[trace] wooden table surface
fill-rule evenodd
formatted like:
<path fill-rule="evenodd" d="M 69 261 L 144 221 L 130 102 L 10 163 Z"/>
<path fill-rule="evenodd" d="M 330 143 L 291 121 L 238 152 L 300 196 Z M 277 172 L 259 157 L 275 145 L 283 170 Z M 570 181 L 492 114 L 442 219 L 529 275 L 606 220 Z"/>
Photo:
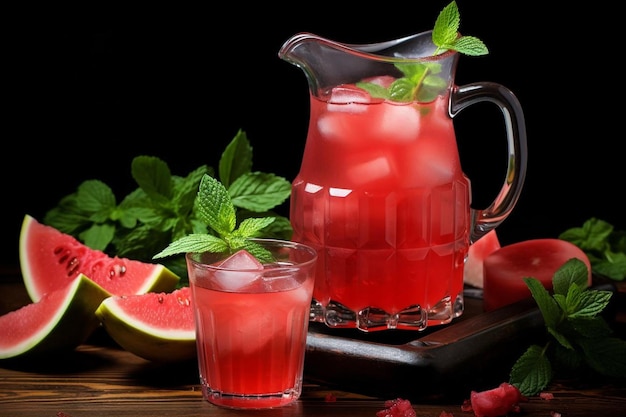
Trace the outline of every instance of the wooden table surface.
<path fill-rule="evenodd" d="M 196 361 L 180 364 L 159 364 L 148 361 L 118 348 L 100 328 L 88 341 L 75 350 L 53 360 L 37 361 L 17 365 L 0 362 L 0 417 L 78 417 L 105 416 L 110 417 L 137 416 L 226 416 L 245 415 L 274 416 L 364 416 L 375 417 L 377 412 L 385 408 L 384 402 L 392 397 L 375 397 L 361 393 L 344 391 L 342 387 L 323 385 L 306 379 L 301 398 L 293 405 L 270 410 L 252 411 L 230 410 L 214 406 L 203 400 L 199 385 Z M 558 412 L 564 417 L 608 416 L 617 417 L 626 415 L 626 381 L 599 377 L 591 378 L 580 376 L 565 380 L 555 380 L 545 391 L 554 394 L 554 399 L 548 401 L 535 396 L 521 404 L 522 413 L 510 415 L 551 417 L 551 412 Z M 19 275 L 0 273 L 0 315 L 13 310 L 29 302 Z M 442 399 L 411 401 L 418 417 L 439 417 L 443 410 L 457 417 L 472 417 L 474 413 L 461 411 L 461 399 Z M 623 316 L 626 306 L 622 305 L 615 316 L 621 336 L 626 335 Z"/>

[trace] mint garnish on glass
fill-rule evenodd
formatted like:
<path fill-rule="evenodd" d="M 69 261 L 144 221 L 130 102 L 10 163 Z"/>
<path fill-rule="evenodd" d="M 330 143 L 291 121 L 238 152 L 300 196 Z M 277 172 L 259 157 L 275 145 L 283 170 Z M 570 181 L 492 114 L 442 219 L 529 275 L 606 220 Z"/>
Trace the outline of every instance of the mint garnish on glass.
<path fill-rule="evenodd" d="M 235 207 L 226 188 L 221 182 L 205 173 L 201 181 L 196 201 L 199 217 L 211 228 L 214 233 L 196 233 L 185 236 L 169 244 L 165 249 L 154 256 L 155 259 L 188 252 L 222 252 L 233 253 L 244 248 L 261 262 L 269 262 L 273 259 L 271 253 L 254 242 L 250 238 L 259 236 L 260 231 L 272 223 L 276 217 L 245 218 L 236 228 L 237 217 Z"/>
<path fill-rule="evenodd" d="M 438 75 L 441 71 L 441 65 L 434 62 L 424 62 L 422 63 L 399 63 L 394 66 L 403 73 L 403 77 L 396 80 L 387 88 L 368 82 L 357 82 L 357 86 L 367 91 L 372 97 L 386 99 L 401 102 L 408 102 L 412 101 L 427 102 L 434 100 L 439 93 L 447 88 L 447 81 Z M 488 55 L 488 49 L 482 41 L 476 37 L 459 35 L 460 15 L 456 2 L 452 1 L 440 12 L 432 32 L 432 40 L 436 47 L 433 56 L 452 50 L 470 56 Z"/>

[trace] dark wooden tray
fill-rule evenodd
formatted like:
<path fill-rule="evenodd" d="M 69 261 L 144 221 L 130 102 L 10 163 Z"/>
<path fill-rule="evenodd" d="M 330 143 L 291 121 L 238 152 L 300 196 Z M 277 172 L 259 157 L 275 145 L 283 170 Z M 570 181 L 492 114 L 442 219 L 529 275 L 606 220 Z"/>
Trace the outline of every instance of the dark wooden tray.
<path fill-rule="evenodd" d="M 467 289 L 465 293 L 465 311 L 463 315 L 448 325 L 429 328 L 422 332 L 405 331 L 387 331 L 367 333 L 351 329 L 331 329 L 320 323 L 310 323 L 305 364 L 305 375 L 308 379 L 349 391 L 385 398 L 401 397 L 415 401 L 426 399 L 430 401 L 469 398 L 470 391 L 492 388 L 509 379 L 509 373 L 517 358 L 533 343 L 544 343 L 546 334 L 543 318 L 532 298 L 489 312 L 483 312 L 480 291 Z M 614 286 L 606 285 L 602 289 L 614 290 Z"/>

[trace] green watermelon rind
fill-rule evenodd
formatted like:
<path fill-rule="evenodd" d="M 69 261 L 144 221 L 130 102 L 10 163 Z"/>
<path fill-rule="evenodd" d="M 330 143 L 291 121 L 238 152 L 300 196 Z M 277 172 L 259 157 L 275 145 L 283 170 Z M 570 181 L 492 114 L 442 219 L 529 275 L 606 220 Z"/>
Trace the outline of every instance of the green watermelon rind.
<path fill-rule="evenodd" d="M 91 334 L 101 325 L 94 312 L 102 301 L 112 295 L 83 274 L 81 274 L 64 288 L 58 291 L 66 292 L 63 302 L 50 317 L 47 325 L 39 331 L 33 334 L 14 346 L 0 348 L 0 360 L 17 360 L 73 350 L 86 341 Z M 30 314 L 26 305 L 22 309 L 6 314 Z M 45 298 L 38 302 L 46 302 Z"/>
<path fill-rule="evenodd" d="M 70 235 L 61 232 L 49 226 L 41 224 L 34 218 L 27 214 L 24 218 L 20 234 L 19 251 L 19 257 L 22 276 L 27 292 L 32 301 L 37 302 L 47 291 L 41 288 L 47 280 L 64 278 L 67 276 L 52 276 L 49 271 L 54 271 L 57 265 L 52 265 L 48 268 L 40 268 L 46 271 L 46 276 L 35 276 L 44 274 L 36 272 L 34 265 L 42 260 L 47 258 L 48 254 L 44 253 L 47 242 L 34 249 L 30 248 L 29 233 L 32 227 L 39 227 L 48 234 L 45 238 L 50 239 L 58 238 L 64 239 L 77 245 L 87 253 L 97 254 L 108 262 L 112 262 L 116 259 L 106 256 L 101 252 L 90 248 L 80 242 Z M 143 283 L 130 294 L 122 294 L 112 288 L 98 281 L 87 270 L 80 271 L 113 295 L 132 295 L 150 292 L 168 292 L 174 290 L 180 282 L 180 277 L 163 265 L 158 263 L 150 264 L 130 259 L 118 258 L 119 261 L 123 262 L 128 266 L 134 264 L 148 265 L 152 269 L 150 275 L 142 277 Z"/>
<path fill-rule="evenodd" d="M 113 296 L 104 300 L 97 309 L 95 313 L 101 322 L 104 328 L 111 338 L 122 348 L 138 356 L 150 361 L 159 362 L 181 362 L 196 358 L 196 341 L 195 330 L 167 329 L 159 328 L 149 325 L 128 314 L 118 304 L 119 297 Z"/>

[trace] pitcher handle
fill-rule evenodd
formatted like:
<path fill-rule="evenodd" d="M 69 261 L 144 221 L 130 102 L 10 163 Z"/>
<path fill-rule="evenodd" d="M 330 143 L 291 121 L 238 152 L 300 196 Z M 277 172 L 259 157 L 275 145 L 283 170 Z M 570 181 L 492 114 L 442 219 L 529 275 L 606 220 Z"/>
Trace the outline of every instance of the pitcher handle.
<path fill-rule="evenodd" d="M 459 112 L 473 104 L 481 102 L 491 102 L 496 104 L 502 112 L 505 122 L 508 152 L 507 171 L 503 185 L 493 202 L 485 209 L 471 209 L 471 224 L 470 243 L 474 243 L 491 230 L 495 228 L 507 218 L 518 201 L 525 179 L 527 164 L 527 145 L 525 121 L 523 111 L 517 98 L 510 90 L 500 84 L 487 82 L 480 82 L 455 87 L 450 97 L 450 115 L 453 119 Z"/>

